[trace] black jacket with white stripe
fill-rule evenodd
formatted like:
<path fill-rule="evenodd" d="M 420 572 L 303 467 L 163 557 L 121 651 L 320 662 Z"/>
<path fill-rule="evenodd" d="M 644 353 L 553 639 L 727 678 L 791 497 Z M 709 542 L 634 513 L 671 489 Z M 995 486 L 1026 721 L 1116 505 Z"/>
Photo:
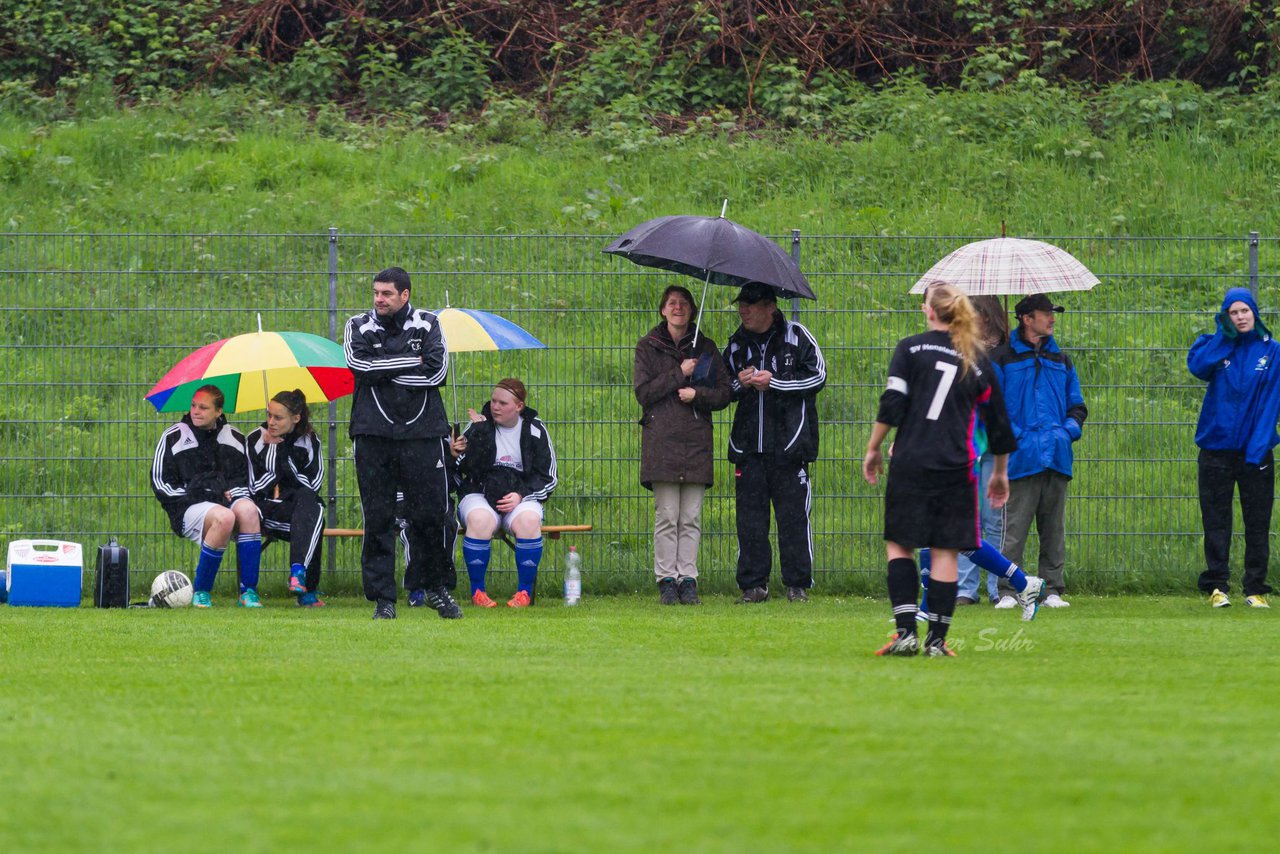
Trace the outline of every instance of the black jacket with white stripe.
<path fill-rule="evenodd" d="M 393 317 L 383 320 L 373 310 L 351 317 L 344 328 L 344 349 L 348 366 L 354 375 L 355 384 L 350 423 L 350 436 L 375 436 L 398 439 L 441 438 L 449 435 L 449 425 L 439 390 L 445 383 L 448 367 L 448 353 L 437 317 L 429 311 L 415 309 L 407 302 Z"/>
<path fill-rule="evenodd" d="M 247 436 L 247 443 L 250 478 L 250 489 L 256 501 L 273 498 L 288 502 L 299 491 L 309 492 L 318 496 L 322 489 L 325 467 L 320 441 L 316 434 L 300 435 L 295 431 L 284 437 L 280 442 L 272 444 L 265 441 L 266 427 L 260 426 Z"/>
<path fill-rule="evenodd" d="M 187 414 L 163 433 L 156 447 L 151 472 L 151 482 L 154 493 L 168 515 L 173 532 L 181 535 L 184 514 L 189 507 L 201 501 L 228 506 L 237 498 L 249 498 L 249 470 L 244 436 L 227 423 L 225 416 L 219 416 L 212 430 L 195 429 Z"/>
<path fill-rule="evenodd" d="M 549 498 L 557 483 L 557 465 L 556 456 L 547 428 L 532 408 L 526 407 L 520 413 L 521 420 L 520 443 L 523 472 L 507 469 L 500 474 L 513 478 L 511 491 L 519 492 L 522 497 L 544 502 Z M 468 444 L 467 451 L 458 459 L 459 497 L 474 493 L 484 493 L 486 483 L 501 466 L 497 465 L 497 452 L 495 430 L 489 404 L 485 403 L 482 411 L 486 421 L 470 423 L 463 434 Z"/>
<path fill-rule="evenodd" d="M 737 403 L 730 435 L 728 459 L 736 464 L 754 453 L 792 462 L 812 462 L 818 457 L 819 429 L 815 395 L 824 387 L 826 379 L 825 361 L 816 340 L 802 324 L 786 320 L 780 311 L 775 311 L 772 325 L 764 333 L 754 334 L 740 326 L 730 338 L 724 353 L 734 399 Z M 761 391 L 741 385 L 737 375 L 747 367 L 770 371 L 773 376 L 767 389 Z"/>

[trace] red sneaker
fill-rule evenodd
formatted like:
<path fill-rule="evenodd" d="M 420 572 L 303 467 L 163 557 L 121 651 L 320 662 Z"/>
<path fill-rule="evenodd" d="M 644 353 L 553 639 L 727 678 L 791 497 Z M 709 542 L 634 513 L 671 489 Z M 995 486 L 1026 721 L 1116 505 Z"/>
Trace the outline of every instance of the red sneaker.
<path fill-rule="evenodd" d="M 943 641 L 937 641 L 926 646 L 923 654 L 927 657 L 957 657 L 956 653 Z"/>
<path fill-rule="evenodd" d="M 472 596 L 472 602 L 475 606 L 487 608 L 493 608 L 497 606 L 496 602 L 490 598 L 484 590 L 478 590 Z"/>
<path fill-rule="evenodd" d="M 915 632 L 906 632 L 896 631 L 888 643 L 874 653 L 878 656 L 915 656 L 919 650 L 919 644 L 918 637 Z"/>
<path fill-rule="evenodd" d="M 507 603 L 507 607 L 518 608 L 524 608 L 531 606 L 531 597 L 527 591 L 519 590 Z"/>

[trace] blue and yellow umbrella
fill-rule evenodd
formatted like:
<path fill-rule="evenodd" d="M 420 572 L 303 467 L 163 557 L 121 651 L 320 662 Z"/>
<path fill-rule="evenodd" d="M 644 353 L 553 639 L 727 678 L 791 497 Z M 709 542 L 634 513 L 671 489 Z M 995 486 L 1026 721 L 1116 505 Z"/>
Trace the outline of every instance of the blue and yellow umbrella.
<path fill-rule="evenodd" d="M 517 325 L 495 314 L 476 310 L 447 307 L 436 312 L 450 353 L 459 352 L 492 351 L 519 349 L 545 349 L 546 345 Z"/>
<path fill-rule="evenodd" d="M 449 354 L 462 352 L 497 351 L 521 349 L 545 349 L 546 345 L 519 326 L 495 314 L 483 311 L 446 306 L 436 312 Z M 453 375 L 453 359 L 450 363 L 451 378 L 450 383 L 453 387 L 454 418 L 457 418 L 456 384 Z"/>

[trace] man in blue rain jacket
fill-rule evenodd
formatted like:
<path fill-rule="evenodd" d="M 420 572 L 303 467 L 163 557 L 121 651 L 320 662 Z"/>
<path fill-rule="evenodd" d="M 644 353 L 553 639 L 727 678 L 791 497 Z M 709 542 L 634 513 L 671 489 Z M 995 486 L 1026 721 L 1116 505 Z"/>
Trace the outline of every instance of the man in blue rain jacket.
<path fill-rule="evenodd" d="M 1073 443 L 1081 437 L 1087 411 L 1076 372 L 1070 358 L 1060 350 L 1052 334 L 1057 315 L 1065 311 L 1042 293 L 1023 298 L 1015 307 L 1018 327 L 1008 343 L 994 350 L 992 356 L 1018 446 L 1007 462 L 1010 485 L 1003 555 L 1024 567 L 1023 552 L 1033 519 L 1036 524 L 1040 545 L 1037 573 L 1049 591 L 1043 605 L 1052 608 L 1070 607 L 1063 598 L 1065 554 L 1065 504 L 1068 486 L 1073 474 Z M 997 608 L 1011 608 L 1017 605 L 1012 588 L 1002 580 Z"/>

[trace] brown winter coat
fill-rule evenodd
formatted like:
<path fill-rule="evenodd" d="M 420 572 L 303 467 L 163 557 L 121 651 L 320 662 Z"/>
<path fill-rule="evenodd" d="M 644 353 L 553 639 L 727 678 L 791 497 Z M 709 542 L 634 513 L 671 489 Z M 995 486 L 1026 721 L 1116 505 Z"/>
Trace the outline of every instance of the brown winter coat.
<path fill-rule="evenodd" d="M 633 378 L 635 395 L 642 408 L 641 466 L 640 479 L 643 486 L 651 490 L 653 482 L 702 483 L 709 487 L 713 481 L 713 441 L 711 412 L 726 408 L 731 398 L 731 389 L 726 369 L 716 343 L 700 333 L 695 353 L 692 331 L 676 346 L 664 321 L 637 342 Z M 712 385 L 694 385 L 696 395 L 691 405 L 679 401 L 677 389 L 691 385 L 679 368 L 684 358 L 700 358 L 705 355 L 710 359 Z"/>

